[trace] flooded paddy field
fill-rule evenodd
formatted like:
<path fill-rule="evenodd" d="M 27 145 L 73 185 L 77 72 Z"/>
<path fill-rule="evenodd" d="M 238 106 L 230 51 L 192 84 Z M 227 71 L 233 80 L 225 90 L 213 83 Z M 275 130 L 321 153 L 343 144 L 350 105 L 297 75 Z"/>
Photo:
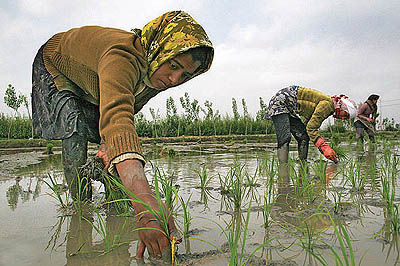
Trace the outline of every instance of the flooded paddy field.
<path fill-rule="evenodd" d="M 145 145 L 146 157 L 151 162 L 146 165 L 147 178 L 154 184 L 154 170 L 158 169 L 161 177 L 176 191 L 172 201 L 177 225 L 185 236 L 177 248 L 174 263 L 178 265 L 290 265 L 333 265 L 337 263 L 345 265 L 397 265 L 399 261 L 399 240 L 400 224 L 398 208 L 400 203 L 399 178 L 399 141 L 395 139 L 379 139 L 376 146 L 366 146 L 362 151 L 355 143 L 342 142 L 339 147 L 345 154 L 337 165 L 322 158 L 316 148 L 310 146 L 308 165 L 301 167 L 296 158 L 296 147 L 292 147 L 290 155 L 293 159 L 288 165 L 289 175 L 282 174 L 275 157 L 275 144 L 238 142 L 214 143 L 192 143 L 160 145 Z M 134 217 L 116 214 L 105 207 L 105 190 L 100 182 L 93 182 L 93 203 L 84 214 L 77 212 L 73 204 L 69 201 L 63 176 L 60 151 L 56 150 L 51 156 L 43 154 L 44 148 L 28 149 L 6 149 L 0 151 L 0 265 L 162 265 L 147 258 L 143 261 L 135 260 L 137 237 Z M 53 190 L 46 183 L 51 184 L 51 180 L 55 181 L 58 195 L 68 207 L 64 208 Z M 94 146 L 89 152 L 92 157 L 96 151 Z"/>

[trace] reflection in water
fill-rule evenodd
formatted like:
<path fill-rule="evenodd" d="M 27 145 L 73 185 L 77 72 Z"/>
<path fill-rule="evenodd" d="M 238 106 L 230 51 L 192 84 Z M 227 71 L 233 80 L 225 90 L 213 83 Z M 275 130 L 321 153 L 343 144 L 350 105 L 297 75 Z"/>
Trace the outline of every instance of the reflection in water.
<path fill-rule="evenodd" d="M 75 214 L 67 218 L 61 215 L 56 225 L 53 226 L 51 236 L 48 242 L 47 248 L 55 250 L 66 242 L 66 247 L 65 254 L 67 261 L 67 265 L 71 266 L 76 265 L 130 265 L 133 259 L 132 255 L 129 250 L 131 244 L 138 239 L 137 233 L 133 230 L 137 227 L 133 217 L 120 217 L 110 214 L 106 216 L 103 230 L 105 232 L 96 232 L 101 234 L 94 234 L 96 230 L 89 221 L 100 229 L 101 219 L 88 214 L 83 217 Z M 64 240 L 59 238 L 64 235 L 62 231 L 64 222 L 69 220 L 69 224 L 66 231 Z"/>
<path fill-rule="evenodd" d="M 30 177 L 27 185 L 25 188 L 20 184 L 21 180 L 20 178 L 17 178 L 14 185 L 12 185 L 7 189 L 6 196 L 8 203 L 9 206 L 11 210 L 15 210 L 17 207 L 19 200 L 20 199 L 21 199 L 23 203 L 31 200 L 36 200 L 36 199 L 39 195 L 41 191 L 41 186 L 42 182 L 38 179 L 33 177 Z M 35 185 L 32 183 L 36 182 L 36 184 Z M 33 185 L 35 187 L 32 189 Z"/>
<path fill-rule="evenodd" d="M 219 154 L 196 157 L 184 156 L 175 159 L 161 158 L 154 160 L 180 185 L 179 194 L 186 200 L 192 192 L 193 197 L 190 203 L 190 213 L 194 217 L 193 222 L 192 239 L 185 238 L 185 248 L 180 250 L 180 255 L 191 254 L 185 258 L 193 259 L 208 256 L 213 248 L 203 242 L 192 240 L 196 238 L 213 243 L 219 248 L 227 241 L 220 230 L 228 231 L 239 219 L 232 219 L 225 229 L 223 220 L 228 222 L 234 214 L 235 206 L 231 195 L 221 193 L 219 180 L 217 174 L 225 175 L 237 160 L 249 167 L 247 171 L 252 174 L 259 165 L 257 182 L 262 186 L 246 187 L 250 192 L 245 193 L 254 197 L 246 252 L 251 252 L 258 245 L 272 238 L 277 240 L 268 245 L 262 254 L 262 258 L 268 258 L 269 264 L 275 258 L 275 263 L 311 264 L 308 250 L 302 247 L 314 246 L 318 252 L 329 253 L 317 238 L 320 236 L 335 248 L 339 247 L 333 232 L 328 216 L 317 214 L 330 210 L 331 214 L 355 228 L 352 238 L 361 240 L 353 242 L 357 258 L 363 256 L 366 248 L 373 247 L 379 251 L 365 255 L 370 260 L 374 255 L 382 262 L 388 257 L 388 263 L 399 260 L 398 235 L 381 232 L 383 248 L 376 248 L 378 244 L 373 242 L 369 233 L 378 231 L 384 216 L 379 213 L 383 205 L 378 194 L 380 176 L 383 164 L 381 153 L 371 151 L 365 152 L 352 151 L 348 161 L 354 161 L 357 156 L 362 163 L 360 171 L 378 186 L 372 189 L 368 186 L 363 192 L 357 191 L 351 193 L 349 182 L 346 186 L 343 169 L 350 167 L 345 159 L 338 164 L 327 163 L 325 170 L 325 183 L 315 177 L 311 163 L 316 162 L 310 158 L 310 168 L 299 169 L 298 163 L 294 163 L 297 176 L 306 175 L 310 184 L 299 183 L 298 190 L 305 191 L 307 185 L 312 186 L 312 201 L 296 193 L 290 176 L 276 178 L 276 170 L 273 157 L 269 157 L 260 163 L 255 162 L 261 158 L 252 152 L 250 156 L 238 156 L 230 154 Z M 51 253 L 41 254 L 36 257 L 61 257 L 61 261 L 69 265 L 145 265 L 146 262 L 135 261 L 132 249 L 136 246 L 136 236 L 131 235 L 135 227 L 134 220 L 125 223 L 125 218 L 108 215 L 104 219 L 111 239 L 123 244 L 100 256 L 107 249 L 104 237 L 96 232 L 91 224 L 75 216 L 64 216 L 57 218 L 57 222 L 52 218 L 44 225 L 46 233 L 50 223 L 54 224 L 49 235 L 37 236 L 46 244 L 39 246 L 43 250 L 46 246 Z M 25 168 L 28 177 L 20 180 L 7 181 L 7 185 L 3 187 L 3 198 L 7 195 L 6 199 L 11 209 L 20 208 L 22 202 L 35 199 L 39 194 L 42 182 L 36 177 L 29 178 L 29 175 L 42 174 L 57 170 L 57 155 L 37 167 Z M 264 221 L 253 212 L 263 210 L 264 191 L 272 175 L 273 185 L 271 200 L 270 225 L 265 231 L 260 228 Z M 214 177 L 210 182 L 212 189 L 202 191 L 198 189 L 199 181 L 195 173 L 203 163 Z M 337 187 L 343 194 L 341 208 L 335 213 L 332 209 L 335 203 L 332 194 Z M 213 228 L 210 221 L 218 218 L 223 228 Z M 51 208 L 53 215 L 56 204 L 41 205 L 45 211 Z M 95 215 L 86 217 L 96 225 L 99 218 Z M 152 170 L 148 166 L 146 171 L 150 182 L 152 178 Z M 96 194 L 96 202 L 103 200 L 102 191 Z M 247 209 L 249 198 L 242 204 L 242 209 Z M 122 228 L 129 229 L 127 233 L 119 233 Z M 40 199 L 48 200 L 42 191 Z M 56 176 L 62 178 L 62 174 L 57 171 Z M 44 185 L 43 192 L 49 191 Z M 244 226 L 242 221 L 240 225 L 242 231 Z M 204 219 L 200 221 L 199 216 L 210 220 Z M 9 207 L 4 206 L 10 214 Z M 331 258 L 331 254 L 327 254 L 327 258 Z M 362 217 L 366 213 L 369 217 Z"/>

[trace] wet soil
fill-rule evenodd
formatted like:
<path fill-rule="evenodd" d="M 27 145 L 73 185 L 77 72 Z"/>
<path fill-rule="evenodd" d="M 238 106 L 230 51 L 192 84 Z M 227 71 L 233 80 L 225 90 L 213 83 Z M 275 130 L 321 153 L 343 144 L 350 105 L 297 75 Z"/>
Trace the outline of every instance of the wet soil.
<path fill-rule="evenodd" d="M 104 249 L 106 242 L 87 221 L 71 213 L 62 212 L 56 200 L 49 196 L 51 192 L 42 180 L 48 180 L 48 175 L 54 176 L 61 185 L 63 181 L 60 149 L 55 147 L 53 156 L 44 154 L 45 147 L 34 148 L 4 149 L 0 151 L 0 226 L 7 229 L 0 232 L 0 265 L 157 265 L 147 259 L 143 264 L 135 260 L 137 235 L 133 233 L 135 222 L 133 217 L 121 217 L 102 209 L 100 214 L 112 237 L 117 236 L 124 244 L 108 253 L 99 256 L 99 252 Z M 228 141 L 219 143 L 179 142 L 143 144 L 146 157 L 164 170 L 166 175 L 172 177 L 179 190 L 179 195 L 185 200 L 192 196 L 189 206 L 192 217 L 190 240 L 179 245 L 177 256 L 180 265 L 227 265 L 230 256 L 226 234 L 234 220 L 234 213 L 230 196 L 221 193 L 219 177 L 227 176 L 234 163 L 241 163 L 250 176 L 255 175 L 260 159 L 273 156 L 275 144 L 243 141 Z M 333 190 L 343 188 L 342 166 L 345 162 L 338 165 L 327 163 L 326 173 L 329 181 L 321 186 L 312 169 L 309 176 L 315 181 L 315 199 L 309 202 L 295 197 L 294 187 L 278 186 L 274 189 L 274 203 L 270 215 L 271 224 L 267 229 L 263 225 L 264 192 L 266 187 L 267 174 L 256 175 L 256 185 L 248 189 L 255 199 L 249 210 L 246 202 L 243 206 L 243 218 L 250 211 L 250 220 L 244 257 L 245 259 L 266 240 L 272 241 L 249 258 L 249 265 L 320 265 L 302 245 L 308 240 L 304 225 L 313 229 L 313 249 L 328 260 L 328 266 L 333 264 L 330 246 L 341 252 L 330 218 L 321 210 L 333 210 L 334 205 Z M 366 190 L 357 192 L 348 187 L 339 207 L 340 212 L 331 214 L 345 226 L 350 233 L 357 264 L 361 260 L 361 265 L 396 265 L 399 255 L 397 237 L 381 230 L 387 226 L 385 208 L 378 190 L 370 188 L 370 183 Z M 367 175 L 369 163 L 376 162 L 381 166 L 383 150 L 375 152 L 357 152 L 351 147 L 345 147 L 349 152 L 351 158 L 357 158 L 366 163 L 362 170 Z M 206 193 L 200 188 L 198 172 L 204 165 L 212 178 Z M 104 199 L 104 190 L 101 183 L 95 182 L 93 203 L 101 204 Z M 320 158 L 317 149 L 310 149 L 310 163 L 318 162 Z M 176 220 L 179 227 L 183 225 L 182 210 L 178 209 Z M 87 219 L 98 224 L 99 214 L 92 213 Z M 153 173 L 149 163 L 146 168 L 147 179 L 152 180 Z M 294 142 L 290 153 L 296 157 L 296 148 Z M 93 155 L 96 151 L 97 146 L 92 146 L 89 153 Z M 398 154 L 397 146 L 391 152 Z M 393 201 L 400 203 L 398 195 Z"/>

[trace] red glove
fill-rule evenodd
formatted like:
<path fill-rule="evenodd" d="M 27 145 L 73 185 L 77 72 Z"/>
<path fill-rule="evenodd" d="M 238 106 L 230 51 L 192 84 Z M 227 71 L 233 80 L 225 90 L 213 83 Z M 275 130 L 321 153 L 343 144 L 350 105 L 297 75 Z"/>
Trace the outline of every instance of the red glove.
<path fill-rule="evenodd" d="M 338 160 L 338 156 L 334 150 L 326 143 L 322 137 L 319 137 L 315 144 L 319 149 L 322 154 L 328 159 L 334 161 L 336 164 Z"/>

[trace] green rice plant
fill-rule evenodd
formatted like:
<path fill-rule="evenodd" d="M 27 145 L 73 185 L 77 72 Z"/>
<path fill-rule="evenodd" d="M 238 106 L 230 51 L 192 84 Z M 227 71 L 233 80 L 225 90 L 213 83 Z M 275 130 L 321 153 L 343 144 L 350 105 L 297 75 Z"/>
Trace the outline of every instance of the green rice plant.
<path fill-rule="evenodd" d="M 299 199 L 305 199 L 308 203 L 312 203 L 315 200 L 316 196 L 314 189 L 315 185 L 314 184 L 310 178 L 308 178 L 308 166 L 306 162 L 300 167 L 298 173 L 296 170 L 296 163 L 291 159 L 290 158 L 288 163 L 291 170 L 289 171 L 293 174 L 289 174 L 290 181 L 293 186 L 294 193 L 296 198 Z"/>
<path fill-rule="evenodd" d="M 197 170 L 196 172 L 200 179 L 200 187 L 204 192 L 209 185 L 212 179 L 212 176 L 209 176 L 207 172 L 206 165 L 203 165 L 201 170 Z"/>
<path fill-rule="evenodd" d="M 332 132 L 331 135 L 331 139 L 330 137 L 331 142 L 331 146 L 333 149 L 339 145 L 341 141 L 340 135 L 338 133 Z"/>
<path fill-rule="evenodd" d="M 349 180 L 350 179 L 345 179 L 343 184 L 339 187 L 335 187 L 330 191 L 333 199 L 334 205 L 333 209 L 335 214 L 337 214 L 340 212 L 342 204 L 342 199 L 346 190 L 346 185 Z"/>
<path fill-rule="evenodd" d="M 339 242 L 341 254 L 340 254 L 330 245 L 328 245 L 331 251 L 334 256 L 336 265 L 350 265 L 355 266 L 355 258 L 353 248 L 351 242 L 351 240 L 347 231 L 341 223 L 336 224 L 334 220 L 330 214 L 328 213 L 334 228 L 336 237 Z M 361 265 L 361 263 L 362 257 L 359 264 Z M 324 264 L 327 265 L 329 264 Z"/>
<path fill-rule="evenodd" d="M 381 169 L 383 173 L 386 177 L 391 179 L 393 184 L 395 183 L 396 179 L 398 176 L 399 171 L 398 167 L 399 163 L 399 158 L 392 153 L 392 150 L 385 150 L 383 156 L 383 164 Z"/>
<path fill-rule="evenodd" d="M 43 179 L 42 180 L 50 189 L 53 193 L 48 193 L 48 195 L 56 199 L 60 204 L 62 208 L 67 209 L 68 203 L 68 198 L 67 198 L 64 200 L 62 196 L 65 192 L 61 187 L 60 184 L 57 184 L 56 181 L 55 177 L 49 174 L 48 173 L 48 177 L 50 181 L 50 182 L 47 181 Z"/>
<path fill-rule="evenodd" d="M 253 174 L 255 175 L 251 175 L 246 171 L 244 174 L 245 179 L 244 180 L 244 184 L 249 187 L 257 187 L 260 185 L 257 182 L 257 171 Z"/>
<path fill-rule="evenodd" d="M 377 174 L 378 170 L 377 168 L 377 164 L 375 160 L 374 160 L 368 164 L 368 171 L 371 183 L 371 187 L 374 189 L 377 188 Z"/>
<path fill-rule="evenodd" d="M 364 190 L 367 183 L 367 175 L 364 174 L 361 170 L 361 161 L 359 160 L 353 160 L 348 164 L 346 168 L 344 168 L 344 174 L 350 182 L 351 190 L 359 192 Z"/>
<path fill-rule="evenodd" d="M 348 152 L 342 147 L 338 146 L 334 148 L 333 149 L 338 156 L 339 160 L 340 161 L 344 161 L 348 160 Z M 350 145 L 349 146 L 350 148 Z"/>
<path fill-rule="evenodd" d="M 272 156 L 271 160 L 270 157 L 266 155 L 261 158 L 259 157 L 257 157 L 256 173 L 258 176 L 262 176 L 266 175 L 269 176 L 271 171 L 274 172 L 275 160 L 274 156 Z"/>
<path fill-rule="evenodd" d="M 223 195 L 227 195 L 229 192 L 229 187 L 231 186 L 232 178 L 230 178 L 230 174 L 228 171 L 228 174 L 224 176 L 221 176 L 221 175 L 219 172 L 218 175 L 220 186 L 221 194 Z"/>
<path fill-rule="evenodd" d="M 178 188 L 173 184 L 173 180 L 172 176 L 169 176 L 159 167 L 152 165 L 153 168 L 155 173 L 158 173 L 155 176 L 161 184 L 161 189 L 162 193 L 164 196 L 166 205 L 170 207 L 169 211 L 172 212 L 172 216 L 176 214 L 176 207 L 178 204 L 178 198 L 177 196 L 178 192 Z"/>
<path fill-rule="evenodd" d="M 300 246 L 309 253 L 313 252 L 315 248 L 317 240 L 319 239 L 321 235 L 317 233 L 316 234 L 316 230 L 313 225 L 311 225 L 306 222 L 305 222 L 301 225 L 303 226 L 299 226 L 295 227 L 301 232 L 302 237 L 298 239 L 300 240 Z"/>
<path fill-rule="evenodd" d="M 328 178 L 326 174 L 326 173 L 328 162 L 323 160 L 318 160 L 318 162 L 312 165 L 312 170 L 313 168 L 314 173 L 318 178 L 321 182 L 321 183 L 325 184 L 328 182 Z"/>
<path fill-rule="evenodd" d="M 73 182 L 76 181 L 77 183 L 77 192 L 72 202 L 75 209 L 79 216 L 82 216 L 83 212 L 83 208 L 89 201 L 87 197 L 86 196 L 91 185 L 90 180 L 89 182 L 88 177 L 81 177 L 77 170 L 77 175 L 75 180 L 71 183 L 71 186 L 74 186 Z"/>
<path fill-rule="evenodd" d="M 123 183 L 118 176 L 114 176 L 104 173 L 103 172 L 102 178 L 105 189 L 106 194 L 105 199 L 105 205 L 112 208 L 120 215 L 133 216 L 133 208 L 128 196 L 116 183 Z M 123 198 L 125 200 L 119 200 Z"/>
<path fill-rule="evenodd" d="M 126 225 L 126 220 L 122 227 L 118 233 L 114 235 L 108 230 L 105 222 L 102 216 L 97 208 L 95 208 L 95 211 L 97 215 L 97 223 L 93 222 L 85 217 L 82 218 L 87 221 L 95 230 L 101 237 L 103 241 L 105 247 L 104 251 L 102 251 L 100 255 L 104 255 L 108 253 L 114 249 L 122 245 L 129 244 L 129 242 L 120 242 L 121 233 Z"/>
<path fill-rule="evenodd" d="M 396 195 L 395 185 L 390 182 L 387 177 L 382 176 L 381 179 L 381 189 L 380 191 L 382 199 L 385 204 L 386 211 L 387 215 L 387 219 L 389 219 L 390 223 L 390 228 L 391 232 L 400 232 L 399 213 L 399 209 L 398 211 L 399 206 L 394 202 Z"/>
<path fill-rule="evenodd" d="M 246 217 L 244 223 L 242 223 L 242 210 L 238 209 L 233 215 L 233 222 L 230 224 L 224 221 L 227 229 L 222 226 L 218 223 L 209 219 L 203 217 L 199 217 L 208 220 L 216 224 L 220 229 L 228 242 L 229 252 L 230 252 L 229 257 L 228 266 L 241 266 L 248 265 L 249 261 L 254 254 L 259 250 L 270 243 L 274 239 L 268 239 L 262 244 L 258 246 L 248 255 L 246 255 L 245 250 L 246 242 L 247 240 L 248 228 L 250 221 L 251 208 L 251 204 L 252 200 L 250 199 Z M 197 238 L 192 238 L 192 239 L 207 243 L 215 248 L 222 254 L 224 254 L 224 252 L 214 244 L 208 241 Z"/>
<path fill-rule="evenodd" d="M 394 206 L 395 192 L 395 186 L 391 185 L 391 184 L 387 177 L 383 176 L 382 175 L 380 180 L 381 186 L 380 193 L 383 201 L 385 205 L 389 212 L 391 214 Z"/>
<path fill-rule="evenodd" d="M 54 153 L 53 150 L 54 144 L 50 141 L 49 141 L 46 146 L 46 154 L 50 154 L 49 155 Z"/>
<path fill-rule="evenodd" d="M 192 193 L 185 202 L 183 198 L 181 196 L 180 199 L 181 205 L 183 210 L 184 226 L 184 237 L 188 237 L 190 232 L 190 228 L 191 222 L 193 218 L 190 214 L 188 209 L 188 205 L 192 196 Z"/>
<path fill-rule="evenodd" d="M 243 180 L 244 172 L 243 174 L 244 164 L 243 166 L 239 163 L 235 163 L 233 167 L 230 169 L 234 171 L 233 172 L 231 176 L 233 178 L 232 181 L 231 186 L 227 189 L 229 189 L 229 194 L 232 199 L 235 209 L 240 209 L 245 198 L 249 195 L 249 191 L 246 186 L 243 185 Z"/>
<path fill-rule="evenodd" d="M 274 179 L 273 178 L 269 178 L 267 181 L 266 189 L 264 191 L 264 198 L 263 211 L 264 223 L 264 227 L 269 227 L 270 223 L 271 223 L 270 219 L 270 215 L 275 199 L 273 192 L 274 183 Z"/>
<path fill-rule="evenodd" d="M 132 201 L 140 204 L 146 209 L 145 213 L 149 213 L 152 214 L 157 221 L 160 225 L 161 229 L 154 228 L 150 227 L 142 227 L 135 230 L 143 230 L 148 229 L 153 230 L 157 230 L 163 234 L 169 239 L 173 239 L 174 236 L 170 235 L 168 226 L 168 222 L 172 214 L 170 210 L 171 210 L 175 207 L 171 206 L 172 201 L 165 201 L 165 208 L 161 198 L 160 177 L 160 172 L 157 167 L 153 167 L 154 177 L 154 197 L 157 202 L 157 209 L 155 209 L 151 206 L 139 198 L 139 197 L 129 190 L 122 184 L 115 179 L 111 179 L 114 184 L 130 197 L 130 199 L 120 199 L 114 200 L 114 202 L 119 201 Z M 142 215 L 143 213 L 139 213 L 138 216 Z M 112 202 L 106 202 L 109 203 L 114 203 Z"/>
<path fill-rule="evenodd" d="M 394 203 L 393 208 L 390 214 L 391 215 L 390 220 L 391 228 L 391 232 L 400 232 L 400 227 L 399 218 L 400 220 L 399 211 L 399 205 Z"/>
<path fill-rule="evenodd" d="M 267 175 L 270 179 L 275 177 L 277 173 L 276 169 L 276 165 L 277 161 L 276 162 L 275 157 L 272 157 L 272 159 L 269 165 L 266 167 Z"/>

